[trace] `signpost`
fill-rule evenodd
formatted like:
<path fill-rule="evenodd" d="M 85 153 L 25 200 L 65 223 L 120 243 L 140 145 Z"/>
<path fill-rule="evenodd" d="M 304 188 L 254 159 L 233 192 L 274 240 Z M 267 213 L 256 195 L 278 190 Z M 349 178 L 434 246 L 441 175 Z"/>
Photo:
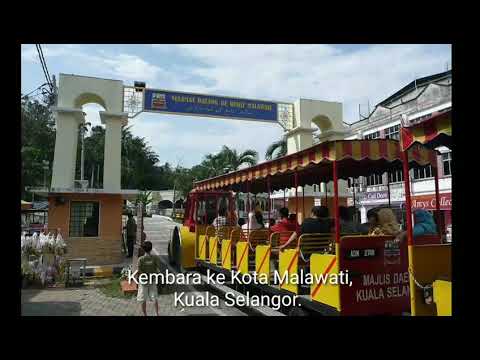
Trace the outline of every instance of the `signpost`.
<path fill-rule="evenodd" d="M 164 90 L 144 89 L 144 111 L 151 112 L 156 112 L 185 115 L 197 115 L 209 117 L 217 117 L 260 121 L 264 122 L 277 123 L 279 118 L 278 103 L 265 101 L 218 96 L 214 96 L 190 93 L 179 92 L 175 92 Z"/>

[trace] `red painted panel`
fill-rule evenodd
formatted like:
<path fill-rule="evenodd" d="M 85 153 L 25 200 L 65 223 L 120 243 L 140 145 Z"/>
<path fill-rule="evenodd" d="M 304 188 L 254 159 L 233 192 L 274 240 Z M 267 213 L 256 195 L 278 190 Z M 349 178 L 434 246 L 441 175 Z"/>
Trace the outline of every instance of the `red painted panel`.
<path fill-rule="evenodd" d="M 340 290 L 341 315 L 380 315 L 399 314 L 409 311 L 410 307 L 407 245 L 405 241 L 392 248 L 387 247 L 392 245 L 392 237 L 380 236 L 357 236 L 353 237 L 343 237 L 340 243 L 339 266 L 340 272 L 348 270 L 349 278 L 352 282 L 352 286 L 342 285 Z M 359 257 L 348 258 L 350 254 L 358 250 Z M 373 250 L 375 256 L 362 256 L 368 254 Z"/>

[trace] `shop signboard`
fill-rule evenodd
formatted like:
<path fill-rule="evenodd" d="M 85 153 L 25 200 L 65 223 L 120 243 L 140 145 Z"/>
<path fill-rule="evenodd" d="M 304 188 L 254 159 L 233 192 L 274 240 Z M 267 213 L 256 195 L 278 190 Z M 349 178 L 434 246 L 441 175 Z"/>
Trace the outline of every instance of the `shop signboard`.
<path fill-rule="evenodd" d="M 388 201 L 388 191 L 376 191 L 372 192 L 367 192 L 359 194 L 359 203 L 363 205 L 365 204 L 383 202 L 386 200 Z"/>
<path fill-rule="evenodd" d="M 436 210 L 436 199 L 435 194 L 430 194 L 428 195 L 414 196 L 411 198 L 412 204 L 412 208 L 419 209 L 432 210 Z M 440 194 L 440 210 L 451 210 L 452 202 L 451 193 Z"/>
<path fill-rule="evenodd" d="M 229 118 L 250 120 L 274 123 L 277 123 L 279 116 L 279 110 L 278 103 L 258 100 L 216 96 L 179 92 L 174 92 L 166 90 L 145 89 L 144 98 L 144 111 L 151 112 L 158 112 L 183 115 Z"/>

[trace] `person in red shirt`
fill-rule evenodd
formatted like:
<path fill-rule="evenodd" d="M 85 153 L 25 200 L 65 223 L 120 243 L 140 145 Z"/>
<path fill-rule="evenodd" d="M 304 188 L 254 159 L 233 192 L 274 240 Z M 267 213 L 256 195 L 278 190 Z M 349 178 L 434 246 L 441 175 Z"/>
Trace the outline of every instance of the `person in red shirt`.
<path fill-rule="evenodd" d="M 289 209 L 284 207 L 279 210 L 280 217 L 280 221 L 278 221 L 275 225 L 271 227 L 271 232 L 276 232 L 287 233 L 280 236 L 280 244 L 278 245 L 282 245 L 286 242 L 287 242 L 290 236 L 287 232 L 290 232 L 295 231 L 296 227 L 295 228 L 295 223 L 289 220 Z"/>

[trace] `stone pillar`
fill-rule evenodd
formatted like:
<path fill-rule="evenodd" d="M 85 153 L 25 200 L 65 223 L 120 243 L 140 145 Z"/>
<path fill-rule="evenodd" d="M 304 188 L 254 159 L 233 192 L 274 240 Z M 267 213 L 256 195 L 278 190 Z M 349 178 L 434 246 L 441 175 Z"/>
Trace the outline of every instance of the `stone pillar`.
<path fill-rule="evenodd" d="M 297 152 L 309 147 L 313 146 L 313 135 L 314 129 L 310 128 L 296 128 L 287 132 L 287 155 Z"/>
<path fill-rule="evenodd" d="M 51 109 L 54 112 L 56 121 L 56 136 L 51 186 L 53 188 L 73 188 L 75 177 L 76 164 L 77 146 L 79 130 L 79 125 L 85 121 L 85 113 L 80 109 L 55 107 Z"/>
<path fill-rule="evenodd" d="M 113 113 L 102 111 L 101 110 L 100 115 L 102 123 L 106 125 L 105 139 L 104 162 L 103 190 L 110 192 L 120 192 L 121 188 L 121 146 L 122 126 L 126 125 L 128 121 L 127 118 L 127 113 Z"/>

